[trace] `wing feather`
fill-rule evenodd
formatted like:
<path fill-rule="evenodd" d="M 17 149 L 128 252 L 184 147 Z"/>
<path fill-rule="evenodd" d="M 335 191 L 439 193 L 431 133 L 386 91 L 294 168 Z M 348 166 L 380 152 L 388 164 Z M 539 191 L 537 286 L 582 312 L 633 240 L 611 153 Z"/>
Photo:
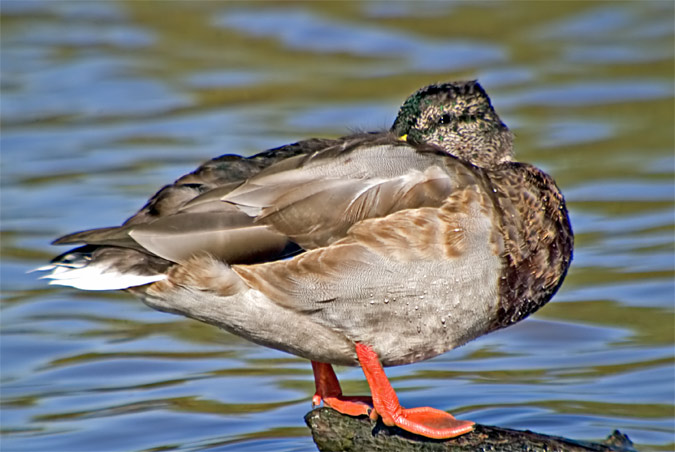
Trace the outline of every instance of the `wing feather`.
<path fill-rule="evenodd" d="M 448 196 L 466 181 L 462 174 L 471 172 L 463 163 L 430 147 L 414 147 L 387 134 L 359 136 L 345 141 L 326 141 L 324 148 L 312 148 L 311 152 L 292 155 L 258 170 L 253 169 L 258 163 L 227 155 L 213 160 L 190 175 L 180 179 L 185 185 L 166 186 L 137 214 L 120 227 L 79 232 L 59 239 L 58 243 L 81 243 L 131 248 L 181 264 L 196 254 L 206 253 L 231 264 L 257 263 L 277 260 L 298 252 L 300 247 L 309 250 L 328 246 L 346 237 L 351 228 L 365 220 L 382 218 L 399 211 L 440 206 Z M 225 171 L 221 165 L 236 167 L 243 179 L 215 175 Z"/>
<path fill-rule="evenodd" d="M 273 167 L 248 181 L 225 196 L 223 200 L 233 204 L 249 214 L 256 215 L 256 223 L 269 225 L 306 249 L 313 249 L 328 245 L 344 237 L 353 225 L 365 219 L 382 217 L 399 210 L 438 206 L 450 194 L 457 184 L 445 168 L 448 158 L 437 154 L 416 152 L 416 149 L 402 143 L 395 142 L 384 145 L 360 147 L 337 155 L 329 148 L 331 159 L 319 153 L 309 158 L 283 162 L 284 170 Z M 374 161 L 382 163 L 377 166 Z"/>

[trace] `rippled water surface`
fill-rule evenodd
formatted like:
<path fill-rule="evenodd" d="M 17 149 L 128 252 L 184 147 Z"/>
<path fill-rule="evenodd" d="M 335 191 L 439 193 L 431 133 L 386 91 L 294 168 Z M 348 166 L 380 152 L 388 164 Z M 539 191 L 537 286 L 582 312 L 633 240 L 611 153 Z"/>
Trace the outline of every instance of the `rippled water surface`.
<path fill-rule="evenodd" d="M 335 137 L 357 129 L 388 128 L 401 101 L 415 89 L 435 81 L 478 78 L 488 90 L 499 113 L 515 132 L 518 157 L 552 173 L 568 199 L 577 245 L 572 271 L 554 301 L 525 321 L 429 361 L 388 370 L 405 405 L 430 404 L 478 422 L 583 439 L 602 439 L 617 427 L 646 451 L 674 449 L 674 169 L 674 2 L 339 2 L 293 3 L 1 1 L 2 301 L 0 448 L 4 451 L 141 451 L 174 450 L 311 451 L 315 448 L 303 421 L 314 387 L 308 361 L 254 345 L 206 325 L 153 311 L 125 294 L 89 293 L 46 285 L 27 272 L 62 251 L 49 246 L 50 239 L 74 230 L 119 224 L 159 188 L 211 157 L 226 153 L 248 154 L 311 136 Z M 368 392 L 361 370 L 344 368 L 338 371 L 347 393 Z"/>

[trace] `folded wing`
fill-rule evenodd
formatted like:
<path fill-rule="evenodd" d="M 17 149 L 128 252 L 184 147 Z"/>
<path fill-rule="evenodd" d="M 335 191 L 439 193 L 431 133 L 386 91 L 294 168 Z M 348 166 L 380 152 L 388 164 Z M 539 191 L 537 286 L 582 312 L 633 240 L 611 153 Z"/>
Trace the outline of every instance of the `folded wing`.
<path fill-rule="evenodd" d="M 114 255 L 119 261 L 126 252 L 129 259 L 159 258 L 172 263 L 184 263 L 193 256 L 208 254 L 229 264 L 252 264 L 280 260 L 307 250 L 325 247 L 345 237 L 352 227 L 368 219 L 382 218 L 399 211 L 440 206 L 452 191 L 466 183 L 462 175 L 471 173 L 464 164 L 432 147 L 414 147 L 388 134 L 364 134 L 341 140 L 318 140 L 302 150 L 282 148 L 281 155 L 276 157 L 272 151 L 247 159 L 228 155 L 213 160 L 161 190 L 136 214 L 119 227 L 82 231 L 59 238 L 57 244 L 85 243 L 81 256 L 68 256 L 83 267 L 91 257 L 90 246 L 94 246 L 100 256 Z M 108 248 L 119 249 L 114 253 L 103 253 Z M 105 268 L 121 266 L 110 262 Z"/>

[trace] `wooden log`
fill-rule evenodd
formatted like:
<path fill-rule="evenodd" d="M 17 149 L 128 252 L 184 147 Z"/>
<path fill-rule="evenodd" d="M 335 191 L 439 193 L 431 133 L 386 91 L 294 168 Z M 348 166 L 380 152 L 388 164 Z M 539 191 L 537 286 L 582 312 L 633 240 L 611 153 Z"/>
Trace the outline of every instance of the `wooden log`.
<path fill-rule="evenodd" d="M 471 452 L 482 451 L 505 452 L 550 452 L 554 451 L 569 452 L 636 452 L 630 439 L 616 430 L 603 443 L 595 443 L 579 441 L 536 433 L 483 425 L 477 425 L 474 431 L 456 438 L 445 440 L 437 440 L 426 438 L 407 432 L 396 427 L 387 427 L 379 420 L 373 421 L 366 416 L 355 417 L 343 415 L 332 409 L 324 407 L 313 410 L 306 414 L 305 420 L 311 431 L 316 444 L 320 452 L 383 452 L 387 451 L 406 452 L 418 451 L 431 452 Z"/>

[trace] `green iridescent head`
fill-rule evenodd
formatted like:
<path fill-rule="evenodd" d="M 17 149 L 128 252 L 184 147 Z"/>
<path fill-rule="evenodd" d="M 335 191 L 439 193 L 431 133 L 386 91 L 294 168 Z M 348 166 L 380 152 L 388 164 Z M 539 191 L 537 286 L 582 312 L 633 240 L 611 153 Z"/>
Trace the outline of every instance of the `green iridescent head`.
<path fill-rule="evenodd" d="M 410 143 L 430 143 L 438 146 L 450 154 L 479 166 L 488 168 L 513 159 L 512 143 L 512 134 L 493 109 L 489 97 L 477 81 L 467 81 L 430 85 L 414 93 L 404 102 L 392 127 L 392 131 L 399 136 L 405 136 Z"/>

